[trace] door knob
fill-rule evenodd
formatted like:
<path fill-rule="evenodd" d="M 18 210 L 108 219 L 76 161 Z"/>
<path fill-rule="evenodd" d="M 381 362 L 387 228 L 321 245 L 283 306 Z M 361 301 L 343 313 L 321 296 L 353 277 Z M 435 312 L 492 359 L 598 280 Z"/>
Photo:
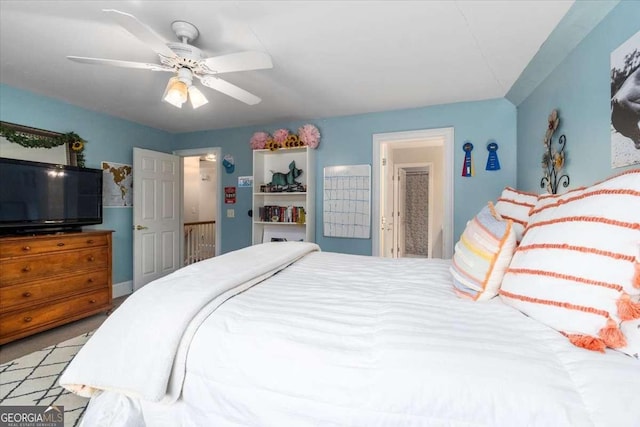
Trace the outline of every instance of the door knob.
<path fill-rule="evenodd" d="M 139 225 L 136 225 L 135 228 L 135 230 L 143 230 L 148 229 L 148 227 Z"/>

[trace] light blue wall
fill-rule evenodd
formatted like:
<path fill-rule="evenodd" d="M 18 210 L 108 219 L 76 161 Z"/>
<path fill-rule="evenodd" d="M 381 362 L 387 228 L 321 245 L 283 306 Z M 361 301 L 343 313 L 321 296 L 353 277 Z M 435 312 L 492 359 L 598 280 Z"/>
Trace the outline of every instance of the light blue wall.
<path fill-rule="evenodd" d="M 543 148 L 542 141 L 546 129 L 547 117 L 553 108 L 558 109 L 560 114 L 560 126 L 555 135 L 565 134 L 567 139 L 567 156 L 566 171 L 571 177 L 571 188 L 590 184 L 631 167 L 611 170 L 610 135 L 610 52 L 640 30 L 640 1 L 621 1 L 536 89 L 517 108 L 518 149 L 517 182 L 519 189 L 541 192 L 539 184 L 542 173 L 540 165 Z"/>
<path fill-rule="evenodd" d="M 237 186 L 237 176 L 252 175 L 252 157 L 249 141 L 254 131 L 263 130 L 271 133 L 281 127 L 296 131 L 303 123 L 314 123 L 319 129 L 322 136 L 316 159 L 316 170 L 319 175 L 325 166 L 345 164 L 372 164 L 372 134 L 380 133 L 447 127 L 453 126 L 455 130 L 454 193 L 454 240 L 458 238 L 468 220 L 489 200 L 495 200 L 506 185 L 514 186 L 516 182 L 516 108 L 506 99 L 461 103 L 309 121 L 276 123 L 265 126 L 237 128 L 177 135 L 173 150 L 220 146 L 224 154 L 232 154 L 235 159 L 235 171 L 232 175 L 223 173 L 223 186 Z M 232 205 L 223 205 L 221 250 L 225 252 L 249 245 L 251 241 L 251 220 L 246 212 L 251 208 L 251 189 L 240 187 L 237 191 L 237 198 L 235 218 L 226 218 L 225 210 Z M 371 239 L 340 239 L 323 237 L 321 217 L 322 207 L 322 181 L 318 178 L 316 188 L 316 240 L 325 251 L 371 255 Z M 471 140 L 476 148 L 473 153 L 476 173 L 474 178 L 462 178 L 461 173 L 464 154 L 461 147 L 465 140 Z M 489 139 L 495 139 L 500 145 L 499 154 L 502 170 L 494 172 L 484 171 L 487 158 L 486 144 Z"/>
<path fill-rule="evenodd" d="M 454 190 L 455 194 L 454 235 L 457 240 L 467 220 L 477 212 L 484 203 L 497 197 L 504 186 L 515 185 L 516 177 L 516 117 L 515 106 L 503 99 L 455 104 L 310 121 L 318 126 L 323 136 L 317 155 L 317 171 L 321 172 L 324 166 L 343 164 L 372 163 L 372 134 L 380 133 L 454 126 L 455 130 Z M 132 164 L 132 146 L 167 152 L 173 150 L 217 146 L 222 147 L 223 154 L 233 154 L 237 168 L 233 174 L 223 173 L 222 186 L 236 186 L 238 176 L 252 174 L 252 155 L 248 142 L 254 131 L 263 130 L 272 132 L 281 126 L 294 130 L 306 122 L 277 123 L 267 126 L 238 128 L 175 135 L 88 110 L 2 84 L 0 88 L 0 120 L 60 132 L 74 131 L 87 140 L 86 157 L 87 167 L 99 167 L 102 160 Z M 127 208 L 111 208 L 104 211 L 104 222 L 100 228 L 114 229 L 114 284 L 132 279 L 132 211 Z M 247 214 L 251 206 L 251 189 L 238 188 L 235 218 L 222 218 L 222 252 L 227 252 L 249 245 L 251 241 L 251 221 Z M 322 237 L 321 223 L 318 219 L 315 238 L 324 250 L 360 254 L 371 254 L 371 239 L 335 239 Z M 460 175 L 463 159 L 462 143 L 470 139 L 476 146 L 474 153 L 476 177 L 463 179 Z M 487 156 L 485 145 L 488 139 L 496 139 L 500 145 L 499 153 L 502 169 L 496 172 L 488 172 L 483 169 Z M 321 180 L 317 180 L 317 214 L 322 210 Z M 223 206 L 223 214 L 228 206 Z"/>
<path fill-rule="evenodd" d="M 168 152 L 175 135 L 114 117 L 77 107 L 63 102 L 5 85 L 0 85 L 0 120 L 62 133 L 73 131 L 88 141 L 85 151 L 86 166 L 92 168 L 100 168 L 102 161 L 109 161 L 117 163 L 132 164 L 132 147 L 137 147 Z M 104 218 L 103 224 L 94 228 L 114 230 L 113 239 L 113 284 L 131 280 L 133 276 L 132 249 L 132 208 L 105 208 L 103 212 Z"/>
<path fill-rule="evenodd" d="M 235 157 L 236 169 L 232 175 L 223 173 L 222 186 L 236 186 L 238 176 L 252 174 L 251 155 L 248 142 L 254 131 L 261 130 L 272 131 L 280 127 L 296 130 L 301 124 L 309 122 L 318 126 L 322 134 L 316 165 L 319 174 L 324 166 L 340 164 L 372 163 L 372 134 L 454 126 L 455 133 L 454 189 L 455 193 L 454 238 L 458 238 L 466 222 L 488 200 L 494 200 L 506 184 L 537 192 L 541 175 L 540 160 L 547 116 L 554 107 L 560 110 L 561 124 L 559 132 L 567 134 L 567 168 L 574 186 L 588 184 L 617 172 L 610 169 L 609 116 L 609 53 L 640 29 L 640 2 L 622 1 L 517 108 L 505 99 L 453 104 L 353 116 L 192 133 L 175 135 L 81 108 L 6 85 L 0 85 L 0 120 L 61 132 L 73 131 L 87 139 L 87 167 L 99 167 L 102 160 L 132 164 L 132 146 L 162 151 L 217 146 Z M 114 229 L 114 283 L 132 279 L 132 218 L 130 209 L 105 209 L 105 221 L 102 228 Z M 251 189 L 238 188 L 235 218 L 222 218 L 222 251 L 227 252 L 250 244 L 251 234 L 250 220 L 247 213 L 251 206 Z M 371 254 L 371 240 L 323 238 L 319 216 L 315 236 L 324 250 L 361 254 Z M 474 156 L 476 177 L 461 178 L 463 154 L 461 145 L 467 138 L 475 144 Z M 484 170 L 487 155 L 484 145 L 492 137 L 500 144 L 499 154 L 502 170 L 490 173 Z M 317 212 L 322 210 L 321 183 L 318 179 Z"/>

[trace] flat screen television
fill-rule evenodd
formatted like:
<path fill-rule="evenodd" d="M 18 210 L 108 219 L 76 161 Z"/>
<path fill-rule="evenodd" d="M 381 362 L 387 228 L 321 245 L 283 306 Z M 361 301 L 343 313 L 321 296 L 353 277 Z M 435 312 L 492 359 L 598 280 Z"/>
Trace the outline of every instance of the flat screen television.
<path fill-rule="evenodd" d="M 86 225 L 101 224 L 103 219 L 102 210 L 102 189 L 103 177 L 102 170 L 5 158 L 0 157 L 0 234 L 26 233 L 40 231 L 54 231 L 77 230 Z"/>

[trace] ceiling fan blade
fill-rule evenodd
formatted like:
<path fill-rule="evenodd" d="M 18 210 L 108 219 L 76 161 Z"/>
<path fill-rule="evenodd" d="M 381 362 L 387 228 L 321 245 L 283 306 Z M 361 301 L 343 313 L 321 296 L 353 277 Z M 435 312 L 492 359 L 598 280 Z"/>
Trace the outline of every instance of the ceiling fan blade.
<path fill-rule="evenodd" d="M 109 13 L 116 22 L 134 36 L 149 46 L 154 51 L 160 55 L 171 58 L 176 57 L 176 54 L 166 45 L 166 41 L 152 29 L 140 21 L 134 16 L 130 14 L 113 9 L 103 9 L 103 12 Z"/>
<path fill-rule="evenodd" d="M 209 70 L 213 73 L 223 73 L 239 71 L 244 71 L 264 69 L 269 69 L 274 67 L 270 56 L 264 52 L 254 51 L 246 51 L 248 52 L 243 52 L 207 58 L 203 60 L 204 63 Z"/>
<path fill-rule="evenodd" d="M 157 64 L 126 61 L 109 59 L 95 58 L 72 56 L 67 56 L 67 58 L 75 62 L 96 65 L 106 65 L 127 68 L 144 69 L 154 71 L 163 71 L 172 72 L 175 70 L 171 67 Z"/>
<path fill-rule="evenodd" d="M 200 77 L 202 83 L 206 86 L 221 92 L 229 96 L 249 105 L 254 105 L 261 102 L 261 98 L 260 98 L 241 88 L 219 78 L 212 75 L 208 75 Z"/>

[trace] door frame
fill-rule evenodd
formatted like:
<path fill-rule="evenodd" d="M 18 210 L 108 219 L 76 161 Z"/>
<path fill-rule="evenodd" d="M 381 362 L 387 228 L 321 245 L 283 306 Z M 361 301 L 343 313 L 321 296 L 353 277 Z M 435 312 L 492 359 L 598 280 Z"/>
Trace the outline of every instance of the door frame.
<path fill-rule="evenodd" d="M 381 257 L 382 253 L 380 234 L 381 230 L 381 214 L 383 201 L 380 196 L 383 178 L 381 173 L 383 152 L 386 146 L 401 147 L 408 147 L 443 146 L 444 153 L 443 190 L 444 197 L 443 240 L 443 258 L 450 258 L 453 253 L 453 238 L 454 186 L 454 127 L 372 134 L 372 141 L 373 166 L 372 193 L 372 255 Z"/>
<path fill-rule="evenodd" d="M 433 162 L 421 162 L 419 163 L 394 163 L 394 175 L 396 175 L 395 171 L 402 169 L 407 172 L 414 171 L 425 171 L 428 175 L 428 182 L 427 186 L 428 190 L 428 213 L 427 211 L 428 219 L 428 252 L 427 257 L 432 258 L 433 228 L 433 214 L 434 204 L 433 197 L 434 192 L 433 188 L 434 184 L 433 167 Z"/>
<path fill-rule="evenodd" d="M 405 254 L 404 237 L 405 230 L 404 226 L 406 223 L 405 216 L 405 205 L 404 200 L 401 204 L 404 195 L 406 199 L 406 188 L 406 181 L 400 178 L 406 177 L 406 170 L 401 172 L 394 162 L 393 173 L 392 198 L 394 218 L 393 223 L 394 227 L 393 232 L 392 253 L 394 258 L 398 258 Z M 401 242 L 402 244 L 402 252 L 401 249 Z"/>
<path fill-rule="evenodd" d="M 205 147 L 203 148 L 177 150 L 173 150 L 173 154 L 181 157 L 180 166 L 180 226 L 184 230 L 184 215 L 183 211 L 184 203 L 184 163 L 181 158 L 187 157 L 200 156 L 212 153 L 216 155 L 216 162 L 219 162 L 216 166 L 216 211 L 215 234 L 215 256 L 220 256 L 221 246 L 222 229 L 221 225 L 222 215 L 221 197 L 222 191 L 222 176 L 221 171 L 222 147 Z M 180 248 L 181 265 L 184 265 L 184 244 Z"/>

